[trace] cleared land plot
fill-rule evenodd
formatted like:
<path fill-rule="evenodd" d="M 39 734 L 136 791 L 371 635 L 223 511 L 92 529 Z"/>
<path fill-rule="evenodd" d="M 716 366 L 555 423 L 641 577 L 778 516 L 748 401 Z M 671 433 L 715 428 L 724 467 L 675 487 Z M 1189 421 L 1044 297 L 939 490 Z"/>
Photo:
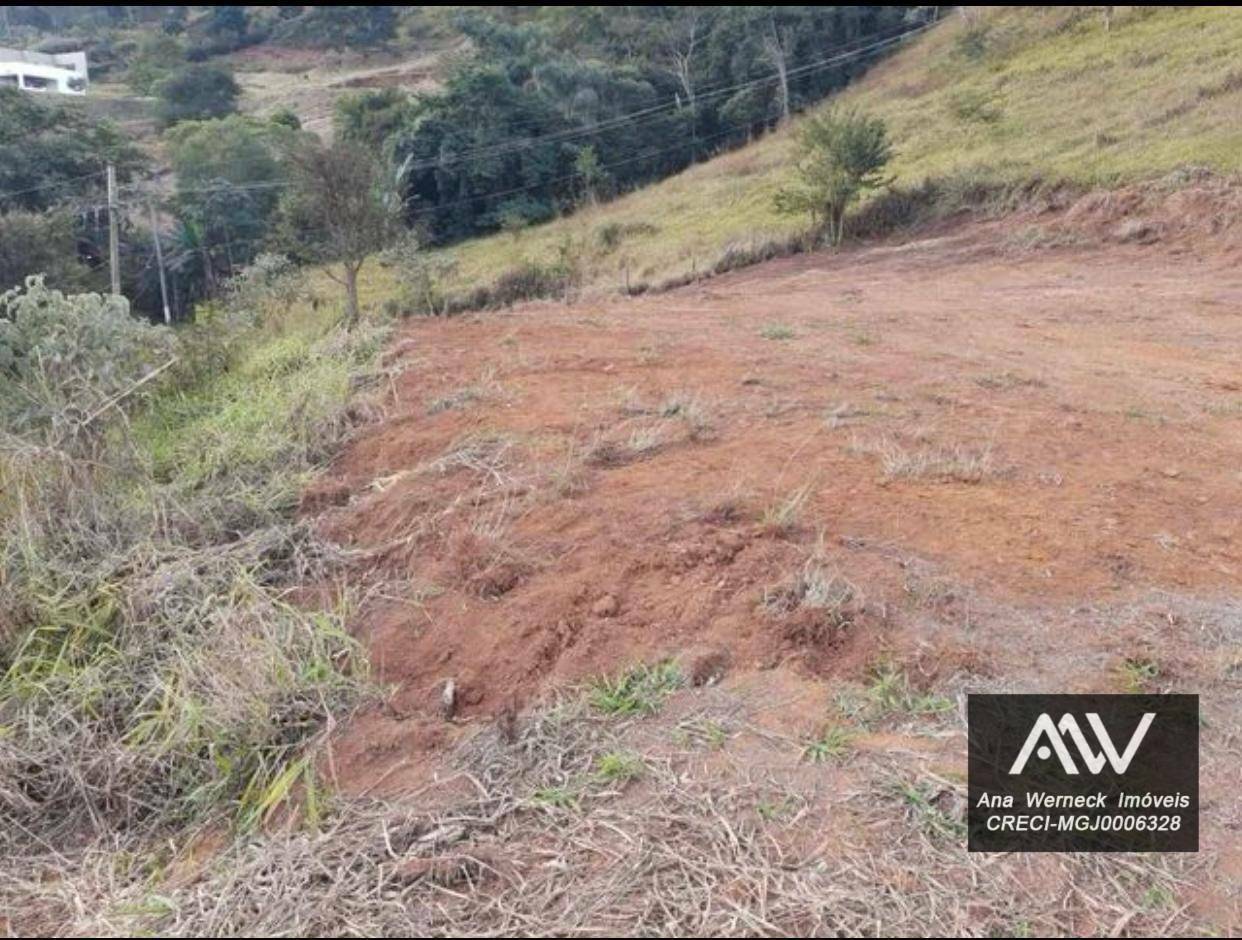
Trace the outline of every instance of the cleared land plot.
<path fill-rule="evenodd" d="M 640 928 L 654 912 L 626 905 L 663 882 L 659 864 L 613 878 L 605 858 L 655 843 L 636 827 L 683 771 L 721 796 L 752 785 L 752 774 L 776 774 L 776 796 L 720 809 L 744 834 L 731 852 L 767 852 L 751 871 L 781 902 L 766 911 L 749 887 L 731 918 L 669 921 L 674 930 L 864 929 L 845 909 L 911 933 L 1236 929 L 1237 813 L 1225 758 L 1238 729 L 1242 551 L 1242 278 L 1231 259 L 1162 246 L 1011 252 L 999 226 L 980 226 L 919 243 L 783 260 L 662 295 L 619 301 L 529 305 L 503 313 L 411 322 L 390 354 L 404 362 L 388 417 L 360 436 L 306 502 L 381 584 L 356 619 L 392 697 L 336 733 L 331 770 L 346 795 L 394 798 L 405 813 L 476 799 L 513 799 L 471 763 L 485 740 L 505 773 L 558 771 L 530 786 L 539 813 L 519 813 L 482 841 L 503 856 L 491 885 L 434 922 L 532 931 L 586 929 L 611 909 L 621 930 Z M 976 878 L 959 841 L 964 758 L 961 694 L 970 690 L 1196 690 L 1204 697 L 1204 853 L 1188 859 L 1014 862 L 988 871 L 978 904 L 940 908 L 932 895 Z M 645 736 L 610 738 L 570 760 L 522 743 L 553 696 L 670 656 L 682 662 L 682 681 L 723 678 L 712 712 L 687 731 L 682 720 L 708 692 L 682 687 L 663 706 L 614 685 L 582 694 L 627 716 L 648 715 Z M 548 848 L 542 812 L 566 811 L 600 843 L 571 842 L 600 864 L 580 887 L 592 910 L 527 904 L 562 850 Z M 757 723 L 777 750 L 712 775 L 687 741 L 731 752 L 729 728 Z M 801 874 L 833 872 L 843 908 L 811 909 L 799 878 L 775 885 L 766 866 L 788 864 Z M 877 876 L 893 891 L 927 895 L 925 905 L 886 907 L 870 892 Z M 593 819 L 599 774 L 633 780 Z M 1005 893 L 1017 885 L 1071 902 L 1014 905 Z M 455 721 L 442 718 L 444 682 L 454 682 Z M 920 856 L 886 826 L 912 825 Z M 707 866 L 697 891 L 727 890 Z"/>

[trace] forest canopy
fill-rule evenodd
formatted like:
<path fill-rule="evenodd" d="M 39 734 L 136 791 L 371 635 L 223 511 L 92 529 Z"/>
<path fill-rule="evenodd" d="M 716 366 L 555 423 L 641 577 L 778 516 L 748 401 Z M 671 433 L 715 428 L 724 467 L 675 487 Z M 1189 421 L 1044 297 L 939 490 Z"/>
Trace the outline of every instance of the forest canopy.
<path fill-rule="evenodd" d="M 451 241 L 503 226 L 543 221 L 583 197 L 582 167 L 594 166 L 591 193 L 606 196 L 669 175 L 710 154 L 752 138 L 843 85 L 885 51 L 919 17 L 910 7 L 856 6 L 634 7 L 544 7 L 532 16 L 466 10 L 455 14 L 455 27 L 470 40 L 470 53 L 459 60 L 439 90 L 409 96 L 391 89 L 361 93 L 340 102 L 337 131 L 356 142 L 381 147 L 401 173 L 408 218 L 439 241 Z"/>

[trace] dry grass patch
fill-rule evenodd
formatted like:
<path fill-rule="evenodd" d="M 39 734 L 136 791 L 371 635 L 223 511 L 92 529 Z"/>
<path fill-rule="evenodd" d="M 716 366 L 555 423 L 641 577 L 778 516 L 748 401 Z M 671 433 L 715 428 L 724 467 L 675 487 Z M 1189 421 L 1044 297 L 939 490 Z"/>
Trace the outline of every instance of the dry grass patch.
<path fill-rule="evenodd" d="M 174 936 L 287 934 L 585 936 L 607 924 L 610 933 L 696 936 L 815 935 L 1011 936 L 1203 933 L 1186 901 L 1207 866 L 1205 856 L 969 855 L 964 848 L 958 814 L 964 787 L 860 750 L 848 763 L 850 786 L 812 794 L 775 769 L 781 761 L 797 769 L 802 742 L 769 739 L 772 750 L 709 774 L 692 762 L 643 750 L 637 733 L 658 719 L 604 717 L 577 700 L 532 712 L 510 739 L 495 728 L 482 728 L 457 750 L 453 766 L 472 782 L 472 795 L 437 811 L 365 801 L 337 803 L 319 825 L 282 827 L 228 847 L 217 857 L 187 862 L 192 877 L 165 878 L 186 865 L 185 846 L 172 846 L 173 866 L 140 872 L 97 858 L 67 879 L 26 878 L 19 887 L 64 918 L 72 933 L 157 933 Z M 848 817 L 851 838 L 822 838 L 824 819 Z M 824 736 L 830 753 L 849 746 L 834 734 Z M 723 699 L 715 706 L 732 715 L 739 702 Z"/>
<path fill-rule="evenodd" d="M 808 482 L 783 496 L 767 506 L 762 513 L 761 522 L 764 531 L 775 536 L 787 536 L 796 529 L 812 493 L 815 484 Z"/>
<path fill-rule="evenodd" d="M 850 448 L 853 453 L 874 455 L 880 459 L 884 481 L 915 480 L 977 484 L 1000 475 L 1001 471 L 996 462 L 991 444 L 979 446 L 960 444 L 947 445 L 919 444 L 909 448 L 889 435 L 869 441 L 854 439 Z"/>

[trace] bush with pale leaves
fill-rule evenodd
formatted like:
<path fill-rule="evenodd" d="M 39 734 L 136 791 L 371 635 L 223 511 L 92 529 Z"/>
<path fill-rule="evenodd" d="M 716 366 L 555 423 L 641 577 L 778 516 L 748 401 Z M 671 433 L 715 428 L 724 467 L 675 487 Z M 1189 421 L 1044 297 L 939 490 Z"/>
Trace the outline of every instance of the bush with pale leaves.
<path fill-rule="evenodd" d="M 154 374 L 176 357 L 177 340 L 170 330 L 133 317 L 124 298 L 94 294 L 68 295 L 45 286 L 42 277 L 30 277 L 24 286 L 0 294 L 0 428 L 39 446 L 67 446 L 98 435 L 108 418 L 132 407 L 154 390 Z"/>

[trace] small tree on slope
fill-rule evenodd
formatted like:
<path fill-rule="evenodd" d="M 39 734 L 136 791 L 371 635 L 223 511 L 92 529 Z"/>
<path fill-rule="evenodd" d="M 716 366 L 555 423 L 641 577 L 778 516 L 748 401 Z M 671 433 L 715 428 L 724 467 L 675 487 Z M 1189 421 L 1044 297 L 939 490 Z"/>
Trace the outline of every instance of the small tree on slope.
<path fill-rule="evenodd" d="M 290 154 L 291 184 L 282 206 L 282 238 L 291 256 L 327 263 L 327 274 L 345 288 L 345 324 L 352 329 L 359 321 L 358 275 L 368 256 L 388 246 L 399 228 L 400 202 L 385 165 L 357 145 L 339 140 L 328 146 L 314 140 Z"/>
<path fill-rule="evenodd" d="M 810 213 L 812 225 L 824 224 L 831 245 L 839 245 L 843 238 L 846 212 L 864 193 L 887 185 L 891 180 L 880 175 L 893 155 L 884 120 L 854 111 L 833 109 L 807 119 L 797 131 L 798 158 L 795 183 L 777 192 L 775 199 L 778 211 L 790 213 Z"/>

